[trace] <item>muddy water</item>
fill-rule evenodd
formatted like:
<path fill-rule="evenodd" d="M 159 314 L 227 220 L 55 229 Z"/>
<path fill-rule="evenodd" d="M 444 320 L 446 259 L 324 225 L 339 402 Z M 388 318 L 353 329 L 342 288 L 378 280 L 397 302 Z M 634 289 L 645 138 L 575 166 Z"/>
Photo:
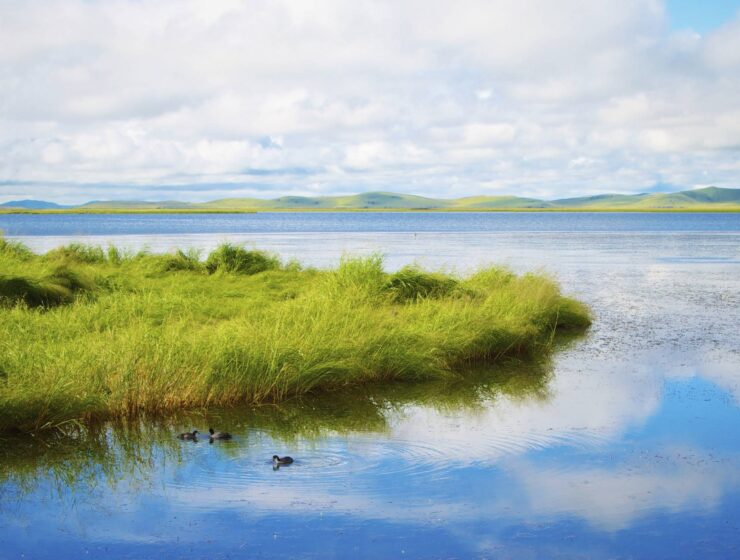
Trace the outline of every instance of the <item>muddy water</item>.
<path fill-rule="evenodd" d="M 207 249 L 224 240 L 245 242 L 315 266 L 333 265 L 343 253 L 383 252 L 390 269 L 412 261 L 464 271 L 487 262 L 505 263 L 518 271 L 543 269 L 558 279 L 565 290 L 591 304 L 597 320 L 586 337 L 563 342 L 549 361 L 472 372 L 467 382 L 387 387 L 257 409 L 195 411 L 164 420 L 72 430 L 69 437 L 4 443 L 0 467 L 0 558 L 77 558 L 86 555 L 126 558 L 358 557 L 457 558 L 732 558 L 740 556 L 740 215 L 630 215 L 470 214 L 397 214 L 301 215 L 281 214 L 266 225 L 243 221 L 250 217 L 198 216 L 206 224 L 150 223 L 77 223 L 73 232 L 36 215 L 32 228 L 0 215 L 0 228 L 41 250 L 74 240 L 158 250 L 188 246 Z M 172 435 L 193 427 L 205 432 L 209 425 L 233 432 L 231 442 L 181 442 Z M 275 453 L 294 456 L 295 464 L 274 470 L 269 458 Z"/>

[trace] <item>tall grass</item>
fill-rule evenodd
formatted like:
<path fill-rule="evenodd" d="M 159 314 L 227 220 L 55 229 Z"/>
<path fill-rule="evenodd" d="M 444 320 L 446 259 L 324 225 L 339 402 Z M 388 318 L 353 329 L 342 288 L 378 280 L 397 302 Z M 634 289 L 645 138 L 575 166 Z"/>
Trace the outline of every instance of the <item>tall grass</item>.
<path fill-rule="evenodd" d="M 249 275 L 280 268 L 279 258 L 260 251 L 248 251 L 241 247 L 230 244 L 223 244 L 211 253 L 206 260 L 205 267 L 209 273 L 221 272 L 245 274 Z"/>
<path fill-rule="evenodd" d="M 68 247 L 38 256 L 15 250 L 0 252 L 0 373 L 0 429 L 36 430 L 76 419 L 113 416 L 128 417 L 144 411 L 159 412 L 188 407 L 281 401 L 291 396 L 370 383 L 456 378 L 470 366 L 511 356 L 531 356 L 549 352 L 554 331 L 584 329 L 590 322 L 588 310 L 582 304 L 561 295 L 554 281 L 539 275 L 517 276 L 502 268 L 487 268 L 465 278 L 408 267 L 390 275 L 384 271 L 381 257 L 345 258 L 335 270 L 305 270 L 261 252 L 225 244 L 202 260 L 197 253 L 178 252 L 169 255 L 125 254 L 80 246 Z M 61 295 L 39 297 L 34 290 L 40 286 Z"/>

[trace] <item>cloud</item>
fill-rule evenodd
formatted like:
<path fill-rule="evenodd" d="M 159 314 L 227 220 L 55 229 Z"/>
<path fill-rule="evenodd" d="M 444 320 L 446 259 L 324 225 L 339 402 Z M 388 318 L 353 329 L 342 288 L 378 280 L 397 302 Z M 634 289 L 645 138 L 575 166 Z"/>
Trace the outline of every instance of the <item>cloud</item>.
<path fill-rule="evenodd" d="M 657 184 L 734 186 L 740 164 L 740 98 L 739 17 L 704 37 L 689 31 L 670 31 L 664 3 L 656 0 L 606 1 L 564 0 L 429 2 L 380 3 L 328 0 L 307 4 L 299 0 L 141 3 L 126 0 L 0 3 L 0 180 L 0 197 L 59 195 L 53 185 L 69 184 L 59 201 L 80 201 L 99 191 L 91 185 L 123 185 L 145 197 L 153 192 L 151 186 L 181 184 L 183 177 L 194 187 L 181 198 L 199 199 L 197 184 L 219 182 L 233 185 L 228 195 L 253 194 L 245 169 L 263 170 L 268 194 L 309 192 L 331 194 L 373 189 L 389 189 L 433 195 L 494 194 L 506 193 L 550 197 L 608 191 L 636 192 Z M 300 168 L 315 169 L 310 186 L 302 176 L 279 171 Z M 116 187 L 104 194 L 117 199 Z"/>
<path fill-rule="evenodd" d="M 577 467 L 564 471 L 559 468 L 543 468 L 523 461 L 509 467 L 513 475 L 523 487 L 532 515 L 547 516 L 572 516 L 585 520 L 597 529 L 613 532 L 625 529 L 640 519 L 660 510 L 675 513 L 689 510 L 693 511 L 710 512 L 718 507 L 724 495 L 735 490 L 740 482 L 734 470 L 724 465 L 716 465 L 711 455 L 690 449 L 660 449 L 656 454 L 668 464 L 657 467 L 653 465 L 629 464 L 608 468 Z"/>

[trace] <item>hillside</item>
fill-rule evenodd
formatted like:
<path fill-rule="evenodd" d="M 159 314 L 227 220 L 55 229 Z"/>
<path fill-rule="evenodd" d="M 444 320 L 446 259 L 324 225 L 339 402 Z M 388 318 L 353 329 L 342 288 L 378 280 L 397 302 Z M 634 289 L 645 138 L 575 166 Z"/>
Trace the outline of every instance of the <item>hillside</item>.
<path fill-rule="evenodd" d="M 186 212 L 300 210 L 438 210 L 461 211 L 511 210 L 634 211 L 667 210 L 719 210 L 740 211 L 740 189 L 709 187 L 673 193 L 639 194 L 634 195 L 608 194 L 552 200 L 552 201 L 512 196 L 475 196 L 452 199 L 432 198 L 414 195 L 388 192 L 373 192 L 344 196 L 285 196 L 273 199 L 239 198 L 222 199 L 201 203 L 193 203 L 173 201 L 92 201 L 79 206 L 64 206 L 51 202 L 32 200 L 13 201 L 0 204 L 1 211 L 56 211 L 99 212 L 114 211 L 153 212 L 173 210 Z"/>
<path fill-rule="evenodd" d="M 33 210 L 37 210 L 60 209 L 69 208 L 69 206 L 64 206 L 51 202 L 36 200 L 26 199 L 24 200 L 19 200 L 6 202 L 0 204 L 0 207 L 5 208 L 17 208 Z"/>
<path fill-rule="evenodd" d="M 586 197 L 563 199 L 553 201 L 554 205 L 560 208 L 587 208 L 636 210 L 657 209 L 687 209 L 710 206 L 715 207 L 740 205 L 740 189 L 732 189 L 712 187 L 672 193 L 626 195 L 608 194 Z"/>

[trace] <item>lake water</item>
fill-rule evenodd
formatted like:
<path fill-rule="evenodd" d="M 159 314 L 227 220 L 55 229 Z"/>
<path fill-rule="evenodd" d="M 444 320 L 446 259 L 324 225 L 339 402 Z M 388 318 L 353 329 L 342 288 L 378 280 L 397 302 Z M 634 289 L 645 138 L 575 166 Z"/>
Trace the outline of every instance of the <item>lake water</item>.
<path fill-rule="evenodd" d="M 559 280 L 564 290 L 591 305 L 597 320 L 585 337 L 568 341 L 545 363 L 500 367 L 472 374 L 466 383 L 377 388 L 269 407 L 188 412 L 163 420 L 96 427 L 71 439 L 49 436 L 22 442 L 4 442 L 0 456 L 0 558 L 335 558 L 740 558 L 740 214 L 441 214 L 399 213 L 307 214 L 279 213 L 236 215 L 0 216 L 0 229 L 41 251 L 72 241 L 158 250 L 189 246 L 207 250 L 226 240 L 254 245 L 315 266 L 334 265 L 344 253 L 382 252 L 390 269 L 409 262 L 464 271 L 486 263 L 505 263 L 517 271 L 544 270 Z M 207 429 L 210 424 L 235 434 L 233 442 L 179 442 L 173 434 L 192 428 Z M 269 460 L 274 453 L 293 455 L 295 464 L 274 471 Z"/>

